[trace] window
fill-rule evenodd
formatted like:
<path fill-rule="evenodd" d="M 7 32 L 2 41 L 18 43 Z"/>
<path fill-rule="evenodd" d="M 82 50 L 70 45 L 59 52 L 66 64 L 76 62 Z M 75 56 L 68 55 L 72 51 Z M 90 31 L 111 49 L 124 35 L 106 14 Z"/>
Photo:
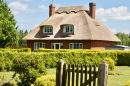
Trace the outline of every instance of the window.
<path fill-rule="evenodd" d="M 36 51 L 40 48 L 45 48 L 45 43 L 34 43 L 34 51 Z"/>
<path fill-rule="evenodd" d="M 83 44 L 81 43 L 70 43 L 70 47 L 69 45 L 70 49 L 83 49 Z"/>
<path fill-rule="evenodd" d="M 73 33 L 73 26 L 71 25 L 64 25 L 63 30 L 64 28 L 63 32 L 64 30 L 64 33 Z"/>
<path fill-rule="evenodd" d="M 52 49 L 63 49 L 63 43 L 52 43 L 51 45 Z"/>
<path fill-rule="evenodd" d="M 43 33 L 52 33 L 52 26 L 44 26 L 43 29 Z"/>

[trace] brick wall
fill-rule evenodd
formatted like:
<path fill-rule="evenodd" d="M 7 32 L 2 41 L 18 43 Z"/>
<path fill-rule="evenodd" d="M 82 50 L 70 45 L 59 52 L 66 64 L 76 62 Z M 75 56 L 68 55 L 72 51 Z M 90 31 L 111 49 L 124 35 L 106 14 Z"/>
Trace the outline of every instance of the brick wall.
<path fill-rule="evenodd" d="M 51 49 L 51 43 L 63 43 L 63 49 L 69 49 L 69 43 L 83 43 L 83 49 L 105 49 L 105 46 L 115 45 L 116 42 L 102 41 L 95 41 L 81 40 L 50 40 L 52 41 L 46 40 L 28 40 L 27 43 L 27 47 L 32 49 L 33 52 L 34 48 L 34 42 L 41 43 L 45 43 L 45 48 L 47 49 Z"/>
<path fill-rule="evenodd" d="M 109 46 L 117 44 L 115 43 L 117 42 L 107 41 L 91 41 L 91 48 L 89 49 L 98 50 L 105 50 L 105 46 Z"/>

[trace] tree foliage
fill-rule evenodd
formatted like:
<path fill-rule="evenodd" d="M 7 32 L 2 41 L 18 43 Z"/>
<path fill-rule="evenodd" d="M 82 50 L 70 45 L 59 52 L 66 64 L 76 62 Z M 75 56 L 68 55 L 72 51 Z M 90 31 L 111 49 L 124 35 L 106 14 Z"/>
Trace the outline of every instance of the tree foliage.
<path fill-rule="evenodd" d="M 19 39 L 18 43 L 19 41 L 19 46 L 27 46 L 27 41 L 26 40 L 22 40 L 23 36 L 24 38 L 28 33 L 28 31 L 26 29 L 24 33 L 23 30 L 19 30 Z"/>
<path fill-rule="evenodd" d="M 18 39 L 17 28 L 19 27 L 16 27 L 16 22 L 14 18 L 14 16 L 10 10 L 10 9 L 5 1 L 1 0 L 0 1 L 0 48 L 10 47 L 12 45 L 18 45 Z"/>
<path fill-rule="evenodd" d="M 115 35 L 122 41 L 117 43 L 117 44 L 122 45 L 130 46 L 130 33 L 128 34 L 122 33 L 120 32 Z"/>

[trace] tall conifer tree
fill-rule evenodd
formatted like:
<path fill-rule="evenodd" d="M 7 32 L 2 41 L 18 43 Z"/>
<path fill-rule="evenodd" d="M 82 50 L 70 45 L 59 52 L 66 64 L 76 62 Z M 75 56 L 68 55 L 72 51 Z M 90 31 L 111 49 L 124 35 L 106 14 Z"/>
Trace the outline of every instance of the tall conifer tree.
<path fill-rule="evenodd" d="M 18 43 L 18 35 L 17 31 L 16 22 L 14 18 L 14 16 L 11 11 L 7 4 L 4 0 L 0 0 L 0 48 L 10 47 L 12 45 L 17 45 Z"/>

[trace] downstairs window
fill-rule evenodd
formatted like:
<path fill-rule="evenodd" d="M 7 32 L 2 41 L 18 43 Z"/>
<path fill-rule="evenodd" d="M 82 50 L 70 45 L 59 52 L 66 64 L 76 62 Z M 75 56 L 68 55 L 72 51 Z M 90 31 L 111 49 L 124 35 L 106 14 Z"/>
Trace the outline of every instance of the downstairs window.
<path fill-rule="evenodd" d="M 83 49 L 83 44 L 81 43 L 70 43 L 69 48 L 72 49 Z"/>
<path fill-rule="evenodd" d="M 39 48 L 45 48 L 45 43 L 34 43 L 34 51 L 38 51 Z"/>

